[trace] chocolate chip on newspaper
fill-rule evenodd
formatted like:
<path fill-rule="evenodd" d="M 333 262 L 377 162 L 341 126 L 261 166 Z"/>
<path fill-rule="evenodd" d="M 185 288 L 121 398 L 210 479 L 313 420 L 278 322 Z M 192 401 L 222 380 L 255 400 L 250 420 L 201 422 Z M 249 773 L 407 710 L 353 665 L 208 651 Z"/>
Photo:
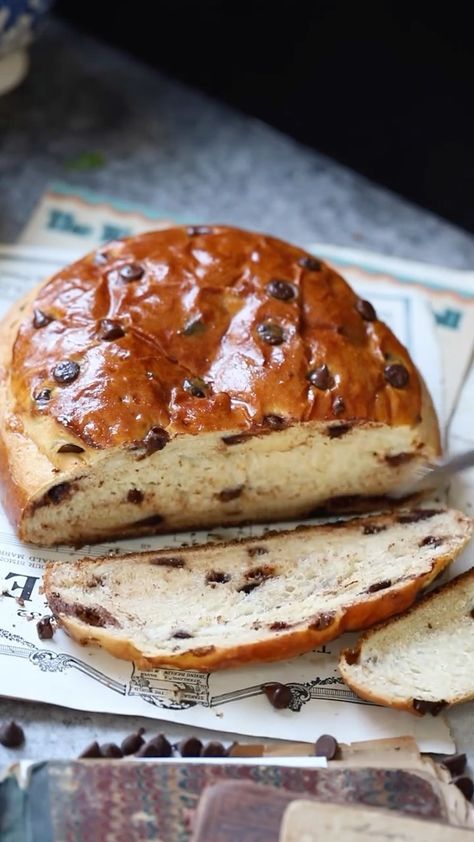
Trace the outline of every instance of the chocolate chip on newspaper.
<path fill-rule="evenodd" d="M 369 301 L 362 299 L 358 299 L 356 304 L 356 308 L 358 312 L 364 320 L 369 321 L 375 321 L 377 317 L 376 312 L 373 306 Z"/>
<path fill-rule="evenodd" d="M 124 756 L 131 755 L 137 753 L 145 743 L 145 741 L 140 733 L 137 732 L 125 737 L 121 743 L 121 749 Z"/>
<path fill-rule="evenodd" d="M 80 368 L 78 363 L 72 360 L 64 360 L 60 362 L 53 368 L 52 375 L 56 382 L 61 385 L 66 385 L 76 380 L 80 372 Z"/>
<path fill-rule="evenodd" d="M 277 682 L 272 682 L 264 685 L 262 687 L 263 692 L 272 706 L 276 709 L 285 709 L 289 708 L 293 698 L 291 690 L 287 685 Z"/>
<path fill-rule="evenodd" d="M 52 617 L 49 616 L 45 616 L 38 621 L 36 625 L 37 633 L 40 640 L 52 639 L 54 634 L 54 628 L 52 624 Z"/>
<path fill-rule="evenodd" d="M 386 365 L 384 369 L 384 376 L 386 381 L 392 386 L 398 389 L 404 388 L 408 384 L 409 378 L 409 373 L 405 366 L 397 364 Z"/>
<path fill-rule="evenodd" d="M 327 760 L 333 760 L 337 755 L 339 749 L 339 745 L 337 741 L 333 736 L 324 734 L 319 737 L 315 744 L 315 755 L 317 756 L 326 757 Z"/>
<path fill-rule="evenodd" d="M 194 737 L 189 737 L 184 739 L 179 742 L 177 747 L 179 752 L 182 757 L 197 757 L 201 756 L 201 752 L 203 747 L 202 742 L 198 738 Z"/>
<path fill-rule="evenodd" d="M 201 757 L 222 757 L 226 755 L 226 750 L 222 743 L 215 741 L 211 741 L 202 747 L 200 754 Z"/>
<path fill-rule="evenodd" d="M 114 743 L 107 743 L 100 746 L 100 756 L 106 758 L 123 758 L 123 753 L 120 747 Z"/>
<path fill-rule="evenodd" d="M 137 756 L 142 757 L 170 757 L 172 754 L 172 745 L 163 734 L 160 734 L 151 739 L 142 746 L 137 753 Z"/>
<path fill-rule="evenodd" d="M 446 756 L 440 764 L 449 771 L 452 776 L 457 776 L 462 775 L 466 767 L 467 759 L 466 754 L 462 753 Z"/>
<path fill-rule="evenodd" d="M 79 759 L 97 758 L 102 757 L 100 747 L 97 741 L 93 741 L 83 750 L 79 756 Z"/>
<path fill-rule="evenodd" d="M 472 800 L 474 793 L 474 784 L 471 778 L 465 775 L 461 775 L 453 778 L 452 782 L 462 793 L 467 800 L 470 801 Z"/>
<path fill-rule="evenodd" d="M 23 745 L 25 738 L 24 732 L 21 726 L 19 726 L 15 721 L 10 721 L 9 723 L 5 723 L 0 729 L 0 744 L 7 748 L 18 748 Z"/>
<path fill-rule="evenodd" d="M 138 280 L 143 277 L 145 271 L 142 265 L 136 262 L 132 262 L 124 265 L 119 269 L 119 272 L 121 279 L 127 282 L 130 281 Z"/>
<path fill-rule="evenodd" d="M 267 284 L 266 289 L 269 295 L 274 298 L 279 300 L 286 301 L 295 298 L 296 294 L 295 287 L 287 281 L 274 278 Z"/>

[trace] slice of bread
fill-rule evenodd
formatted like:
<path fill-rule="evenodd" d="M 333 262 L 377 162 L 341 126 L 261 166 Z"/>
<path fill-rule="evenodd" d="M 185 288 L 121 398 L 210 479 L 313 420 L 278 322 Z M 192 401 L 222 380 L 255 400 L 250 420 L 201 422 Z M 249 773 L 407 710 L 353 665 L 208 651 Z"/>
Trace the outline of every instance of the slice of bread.
<path fill-rule="evenodd" d="M 436 715 L 447 706 L 474 699 L 474 567 L 427 596 L 403 616 L 394 619 L 366 633 L 358 642 L 355 648 L 341 653 L 340 668 L 343 679 L 357 695 L 365 699 L 418 714 L 430 713 Z"/>
<path fill-rule="evenodd" d="M 170 666 L 187 669 L 210 670 L 252 662 L 284 659 L 303 653 L 350 630 L 364 629 L 409 607 L 419 593 L 456 557 L 471 536 L 471 520 L 454 510 L 413 509 L 324 525 L 308 526 L 240 541 L 95 559 L 87 558 L 75 563 L 48 563 L 43 585 L 50 607 L 61 625 L 80 643 L 96 642 L 116 656 L 137 662 L 141 667 Z"/>

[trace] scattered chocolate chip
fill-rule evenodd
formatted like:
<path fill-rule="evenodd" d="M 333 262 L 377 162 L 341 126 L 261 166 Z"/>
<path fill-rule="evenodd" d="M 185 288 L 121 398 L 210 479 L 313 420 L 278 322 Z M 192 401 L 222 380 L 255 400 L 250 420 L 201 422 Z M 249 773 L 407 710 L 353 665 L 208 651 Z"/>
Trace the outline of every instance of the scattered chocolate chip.
<path fill-rule="evenodd" d="M 374 321 L 377 319 L 376 312 L 373 306 L 368 300 L 358 299 L 356 304 L 356 308 L 358 312 L 364 320 L 369 321 Z"/>
<path fill-rule="evenodd" d="M 316 742 L 314 752 L 316 756 L 325 757 L 328 761 L 335 759 L 339 750 L 339 745 L 337 741 L 333 736 L 324 734 L 320 736 Z"/>
<path fill-rule="evenodd" d="M 285 340 L 285 336 L 283 328 L 278 324 L 270 322 L 265 322 L 257 325 L 257 333 L 260 338 L 269 345 L 276 346 L 282 344 Z"/>
<path fill-rule="evenodd" d="M 145 741 L 140 733 L 136 732 L 138 733 L 133 733 L 123 739 L 120 747 L 122 752 L 124 756 L 132 755 L 139 751 L 141 747 L 145 744 Z"/>
<path fill-rule="evenodd" d="M 39 403 L 43 403 L 49 401 L 52 396 L 52 392 L 49 388 L 45 388 L 33 394 L 34 400 Z"/>
<path fill-rule="evenodd" d="M 435 509 L 415 509 L 408 513 L 399 515 L 397 519 L 400 524 L 410 524 L 418 522 L 424 520 L 429 519 L 439 514 L 441 510 Z"/>
<path fill-rule="evenodd" d="M 293 699 L 293 695 L 291 689 L 287 685 L 277 682 L 272 682 L 262 685 L 262 690 L 270 703 L 275 709 L 288 709 Z"/>
<path fill-rule="evenodd" d="M 452 782 L 461 792 L 468 801 L 472 800 L 474 792 L 474 784 L 471 778 L 465 775 L 461 775 L 453 778 Z"/>
<path fill-rule="evenodd" d="M 323 630 L 327 628 L 333 624 L 335 617 L 334 613 L 326 612 L 316 617 L 308 627 L 309 629 L 317 631 Z"/>
<path fill-rule="evenodd" d="M 241 495 L 243 489 L 243 485 L 233 488 L 229 488 L 221 490 L 218 495 L 220 501 L 224 502 L 228 502 L 237 498 Z"/>
<path fill-rule="evenodd" d="M 466 754 L 462 753 L 446 756 L 440 764 L 449 771 L 452 776 L 456 776 L 461 775 L 465 771 L 467 760 Z"/>
<path fill-rule="evenodd" d="M 36 625 L 37 633 L 40 640 L 52 639 L 54 634 L 54 628 L 52 624 L 52 617 L 48 616 L 45 616 L 38 621 Z"/>
<path fill-rule="evenodd" d="M 172 634 L 172 638 L 179 639 L 189 639 L 193 637 L 194 636 L 190 633 L 184 630 L 178 630 Z"/>
<path fill-rule="evenodd" d="M 439 546 L 443 543 L 443 538 L 439 537 L 431 536 L 427 536 L 419 543 L 419 547 L 428 546 L 435 548 Z"/>
<path fill-rule="evenodd" d="M 209 571 L 206 575 L 205 580 L 207 584 L 222 584 L 226 583 L 231 580 L 231 574 L 220 571 Z"/>
<path fill-rule="evenodd" d="M 330 373 L 326 364 L 323 364 L 311 370 L 307 373 L 307 378 L 312 385 L 321 390 L 326 390 L 330 388 L 334 385 L 334 380 Z"/>
<path fill-rule="evenodd" d="M 213 229 L 208 226 L 203 225 L 199 226 L 188 226 L 186 230 L 189 237 L 205 235 L 213 233 Z"/>
<path fill-rule="evenodd" d="M 275 621 L 269 625 L 269 629 L 273 631 L 278 631 L 285 630 L 289 628 L 290 628 L 289 624 L 283 621 Z"/>
<path fill-rule="evenodd" d="M 134 504 L 139 504 L 143 502 L 144 496 L 143 492 L 138 489 L 130 489 L 127 494 L 127 501 Z"/>
<path fill-rule="evenodd" d="M 51 316 L 38 309 L 34 310 L 33 324 L 34 328 L 38 329 L 46 326 L 55 319 Z"/>
<path fill-rule="evenodd" d="M 226 755 L 226 750 L 222 744 L 222 743 L 215 741 L 211 741 L 202 747 L 200 754 L 201 757 L 222 757 Z"/>
<path fill-rule="evenodd" d="M 66 385 L 76 380 L 80 372 L 80 367 L 77 362 L 70 360 L 63 360 L 54 367 L 52 371 L 52 376 L 57 383 L 61 385 Z"/>
<path fill-rule="evenodd" d="M 60 503 L 68 497 L 71 491 L 71 486 L 69 482 L 64 482 L 56 485 L 50 488 L 46 494 L 48 501 L 56 505 Z"/>
<path fill-rule="evenodd" d="M 100 320 L 98 334 L 99 338 L 105 341 L 111 341 L 122 337 L 125 335 L 125 331 L 122 325 L 117 321 L 105 318 L 105 319 Z"/>
<path fill-rule="evenodd" d="M 390 455 L 384 456 L 385 460 L 390 467 L 397 467 L 401 465 L 405 464 L 415 458 L 415 454 L 408 452 L 401 452 L 401 453 Z"/>
<path fill-rule="evenodd" d="M 443 700 L 437 701 L 431 701 L 420 699 L 413 699 L 413 706 L 416 711 L 421 714 L 429 713 L 433 716 L 436 716 L 447 706 L 447 702 Z"/>
<path fill-rule="evenodd" d="M 340 414 L 345 411 L 345 403 L 342 397 L 340 396 L 339 396 L 334 399 L 332 406 L 333 411 L 336 415 Z"/>
<path fill-rule="evenodd" d="M 242 593 L 249 594 L 261 585 L 263 580 L 259 580 L 250 582 L 238 588 L 236 592 Z"/>
<path fill-rule="evenodd" d="M 474 608 L 473 609 L 472 608 L 470 612 L 470 616 L 473 620 L 474 618 Z"/>
<path fill-rule="evenodd" d="M 100 746 L 100 756 L 106 758 L 123 758 L 123 753 L 120 747 L 114 743 L 107 743 Z"/>
<path fill-rule="evenodd" d="M 350 665 L 358 664 L 360 657 L 360 649 L 354 649 L 352 650 L 346 650 L 344 653 L 344 657 L 347 664 Z"/>
<path fill-rule="evenodd" d="M 141 757 L 170 757 L 172 754 L 172 745 L 162 733 L 144 744 L 138 751 L 136 756 Z"/>
<path fill-rule="evenodd" d="M 122 280 L 126 281 L 126 282 L 138 280 L 143 277 L 145 271 L 142 265 L 136 262 L 132 262 L 124 265 L 119 269 L 119 274 Z"/>
<path fill-rule="evenodd" d="M 311 256 L 306 256 L 298 259 L 298 265 L 301 267 L 310 271 L 320 271 L 322 268 L 322 262 L 316 258 Z"/>
<path fill-rule="evenodd" d="M 84 448 L 76 444 L 72 443 L 65 443 L 58 448 L 57 453 L 80 453 L 84 452 Z"/>
<path fill-rule="evenodd" d="M 247 548 L 248 555 L 252 558 L 258 556 L 266 554 L 270 551 L 266 547 L 259 545 L 256 546 L 252 546 Z"/>
<path fill-rule="evenodd" d="M 369 524 L 364 526 L 362 531 L 364 535 L 370 535 L 377 534 L 387 529 L 386 525 Z"/>
<path fill-rule="evenodd" d="M 97 741 L 93 741 L 83 750 L 79 756 L 79 759 L 98 758 L 102 756 L 101 751 L 99 745 Z"/>
<path fill-rule="evenodd" d="M 16 722 L 12 721 L 4 724 L 0 729 L 0 744 L 7 748 L 18 748 L 23 745 L 25 738 L 24 732 L 21 726 L 19 726 Z"/>
<path fill-rule="evenodd" d="M 191 320 L 186 323 L 182 331 L 181 330 L 182 335 L 187 336 L 199 335 L 205 332 L 206 327 L 202 319 L 198 317 Z"/>
<path fill-rule="evenodd" d="M 274 298 L 279 300 L 286 301 L 293 299 L 296 295 L 296 290 L 292 283 L 279 279 L 273 279 L 267 284 L 266 289 L 269 295 Z"/>
<path fill-rule="evenodd" d="M 184 739 L 179 742 L 177 747 L 179 752 L 182 757 L 197 757 L 201 756 L 201 752 L 203 747 L 202 742 L 198 738 L 194 737 L 189 737 Z"/>
<path fill-rule="evenodd" d="M 348 423 L 343 423 L 341 424 L 332 424 L 327 427 L 327 433 L 330 439 L 339 438 L 348 433 L 352 428 L 352 424 Z"/>
<path fill-rule="evenodd" d="M 392 581 L 388 579 L 372 584 L 367 590 L 368 593 L 375 593 L 381 590 L 391 587 Z"/>
<path fill-rule="evenodd" d="M 151 559 L 149 563 L 155 566 L 159 566 L 175 568 L 182 568 L 186 566 L 186 562 L 183 558 L 175 557 L 156 557 L 158 558 Z"/>
<path fill-rule="evenodd" d="M 400 389 L 405 387 L 409 380 L 409 373 L 405 366 L 397 364 L 386 365 L 384 369 L 384 376 L 386 381 L 395 388 Z"/>
<path fill-rule="evenodd" d="M 263 417 L 263 424 L 268 427 L 274 430 L 280 430 L 286 428 L 288 423 L 286 419 L 280 416 L 272 414 L 270 414 Z"/>
<path fill-rule="evenodd" d="M 164 517 L 158 514 L 156 514 L 141 519 L 136 521 L 135 521 L 133 525 L 144 526 L 156 526 L 162 524 L 164 520 Z"/>
<path fill-rule="evenodd" d="M 185 378 L 183 385 L 184 390 L 190 394 L 194 397 L 205 398 L 208 390 L 208 385 L 202 378 L 198 377 L 194 377 L 190 378 Z"/>

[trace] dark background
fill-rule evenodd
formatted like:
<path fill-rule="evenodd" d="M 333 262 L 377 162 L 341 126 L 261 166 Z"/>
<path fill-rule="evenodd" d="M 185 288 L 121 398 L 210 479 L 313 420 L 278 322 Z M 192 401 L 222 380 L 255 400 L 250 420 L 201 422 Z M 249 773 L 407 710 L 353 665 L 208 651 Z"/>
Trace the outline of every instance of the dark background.
<path fill-rule="evenodd" d="M 282 0 L 234 3 L 230 0 L 159 0 L 92 4 L 78 0 L 59 0 L 56 13 L 106 41 L 123 48 L 164 71 L 242 109 L 414 201 L 474 232 L 474 183 L 473 52 L 474 31 L 461 4 L 408 5 L 380 0 L 376 3 Z"/>

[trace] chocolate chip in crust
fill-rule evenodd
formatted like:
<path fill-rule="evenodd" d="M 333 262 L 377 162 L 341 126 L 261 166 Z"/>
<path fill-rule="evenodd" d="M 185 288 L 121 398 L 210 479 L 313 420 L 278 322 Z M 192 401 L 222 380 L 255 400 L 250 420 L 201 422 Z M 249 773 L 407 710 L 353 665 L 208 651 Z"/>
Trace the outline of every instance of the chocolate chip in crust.
<path fill-rule="evenodd" d="M 285 630 L 290 628 L 289 624 L 283 621 L 275 621 L 269 625 L 269 629 L 273 631 L 280 631 Z"/>
<path fill-rule="evenodd" d="M 453 778 L 452 782 L 462 793 L 467 800 L 470 801 L 472 800 L 474 793 L 474 784 L 471 778 L 465 775 L 461 775 Z"/>
<path fill-rule="evenodd" d="M 57 453 L 84 453 L 84 448 L 76 444 L 72 443 L 65 443 L 58 448 Z"/>
<path fill-rule="evenodd" d="M 281 430 L 286 428 L 288 424 L 287 420 L 280 416 L 274 414 L 270 414 L 263 417 L 263 425 L 269 427 L 274 430 Z"/>
<path fill-rule="evenodd" d="M 0 729 L 0 744 L 7 748 L 19 748 L 25 742 L 25 736 L 22 727 L 13 721 L 4 724 Z"/>
<path fill-rule="evenodd" d="M 345 411 L 345 403 L 342 397 L 341 396 L 337 396 L 334 400 L 332 406 L 333 411 L 336 415 L 340 414 Z"/>
<path fill-rule="evenodd" d="M 433 716 L 437 716 L 447 705 L 447 702 L 443 700 L 437 701 L 431 701 L 420 699 L 413 699 L 413 707 L 418 713 L 423 714 L 429 713 Z"/>
<path fill-rule="evenodd" d="M 33 324 L 34 328 L 39 329 L 46 326 L 51 323 L 54 319 L 54 317 L 49 315 L 38 309 L 34 310 Z"/>
<path fill-rule="evenodd" d="M 323 612 L 318 616 L 309 624 L 308 628 L 312 630 L 317 631 L 323 630 L 327 628 L 333 624 L 335 619 L 335 614 L 330 612 Z"/>
<path fill-rule="evenodd" d="M 269 683 L 262 685 L 262 691 L 272 706 L 276 709 L 288 709 L 293 699 L 293 695 L 291 689 L 285 684 L 278 682 L 269 682 Z"/>
<path fill-rule="evenodd" d="M 259 545 L 255 546 L 252 546 L 247 548 L 248 555 L 252 558 L 258 556 L 266 554 L 268 554 L 269 550 L 264 546 Z"/>
<path fill-rule="evenodd" d="M 72 360 L 63 360 L 54 367 L 52 371 L 52 375 L 55 381 L 60 385 L 67 385 L 75 381 L 79 375 L 80 371 L 80 367 L 78 363 Z"/>
<path fill-rule="evenodd" d="M 429 535 L 422 539 L 420 543 L 419 542 L 419 547 L 429 546 L 435 548 L 441 545 L 444 539 L 441 537 L 437 537 Z"/>
<path fill-rule="evenodd" d="M 415 454 L 408 452 L 402 452 L 400 453 L 391 455 L 387 454 L 384 458 L 387 464 L 391 467 L 397 467 L 401 465 L 405 464 L 409 462 L 415 458 Z"/>
<path fill-rule="evenodd" d="M 274 278 L 267 284 L 266 289 L 270 296 L 278 300 L 287 301 L 296 298 L 296 288 L 288 281 Z"/>
<path fill-rule="evenodd" d="M 348 665 L 354 665 L 359 663 L 360 657 L 360 649 L 354 649 L 352 650 L 346 650 L 344 653 L 344 659 Z"/>
<path fill-rule="evenodd" d="M 388 579 L 375 583 L 373 583 L 367 590 L 368 593 L 375 593 L 381 590 L 386 589 L 392 586 L 392 581 Z"/>
<path fill-rule="evenodd" d="M 186 563 L 183 558 L 175 557 L 159 557 L 150 560 L 149 564 L 156 566 L 160 566 L 174 568 L 182 568 L 186 567 Z"/>
<path fill-rule="evenodd" d="M 49 388 L 45 388 L 33 394 L 34 400 L 38 403 L 44 403 L 50 400 L 52 396 L 52 392 Z"/>
<path fill-rule="evenodd" d="M 125 331 L 122 325 L 117 321 L 109 319 L 102 319 L 99 323 L 99 329 L 98 334 L 99 338 L 105 341 L 110 341 L 121 338 L 125 335 Z"/>
<path fill-rule="evenodd" d="M 377 318 L 376 312 L 373 306 L 369 301 L 362 299 L 358 299 L 356 304 L 356 308 L 358 312 L 364 320 L 369 321 L 375 321 Z"/>
<path fill-rule="evenodd" d="M 145 447 L 147 457 L 158 451 L 162 451 L 170 439 L 170 437 L 166 430 L 158 426 L 154 426 L 149 431 L 143 440 Z"/>
<path fill-rule="evenodd" d="M 220 501 L 224 502 L 228 502 L 233 500 L 239 497 L 242 493 L 243 485 L 232 488 L 227 488 L 220 491 L 218 495 Z"/>
<path fill-rule="evenodd" d="M 466 768 L 467 760 L 466 754 L 462 753 L 455 754 L 445 757 L 440 764 L 450 772 L 452 776 L 457 776 L 462 774 Z"/>
<path fill-rule="evenodd" d="M 351 431 L 353 425 L 349 423 L 340 423 L 338 424 L 332 424 L 327 427 L 327 433 L 330 439 L 339 438 Z"/>
<path fill-rule="evenodd" d="M 190 633 L 184 630 L 178 630 L 172 634 L 172 638 L 179 639 L 189 639 L 193 637 L 194 636 Z"/>
<path fill-rule="evenodd" d="M 132 262 L 124 265 L 119 269 L 119 275 L 123 281 L 128 282 L 138 280 L 142 278 L 145 272 L 144 267 L 140 264 L 136 262 Z"/>
<path fill-rule="evenodd" d="M 192 237 L 205 235 L 213 233 L 213 229 L 208 226 L 202 225 L 200 226 L 188 226 L 186 230 L 188 236 Z"/>
<path fill-rule="evenodd" d="M 191 378 L 186 378 L 183 383 L 184 390 L 194 397 L 205 398 L 207 394 L 208 389 L 208 385 L 202 378 L 198 377 L 193 377 Z"/>
<path fill-rule="evenodd" d="M 401 389 L 407 385 L 409 380 L 409 373 L 405 366 L 397 364 L 386 365 L 384 369 L 384 376 L 386 381 L 394 388 Z"/>
<path fill-rule="evenodd" d="M 397 519 L 400 524 L 409 524 L 416 523 L 420 521 L 432 518 L 440 513 L 440 509 L 417 509 L 405 514 L 399 515 Z"/>
<path fill-rule="evenodd" d="M 59 504 L 69 496 L 71 492 L 71 484 L 67 482 L 57 484 L 49 489 L 45 496 L 47 500 L 55 505 Z"/>
<path fill-rule="evenodd" d="M 320 271 L 322 268 L 322 262 L 316 258 L 311 256 L 303 256 L 298 261 L 298 265 L 301 267 L 310 271 Z"/>
<path fill-rule="evenodd" d="M 311 385 L 321 390 L 327 390 L 334 385 L 334 380 L 326 364 L 322 364 L 308 372 L 307 377 Z"/>
<path fill-rule="evenodd" d="M 205 580 L 207 584 L 225 584 L 231 580 L 231 574 L 220 571 L 209 571 L 206 575 Z"/>
<path fill-rule="evenodd" d="M 283 328 L 278 324 L 271 322 L 265 322 L 258 325 L 256 330 L 259 337 L 266 343 L 273 346 L 281 345 L 285 340 L 285 334 Z"/>
<path fill-rule="evenodd" d="M 133 488 L 128 491 L 127 497 L 127 501 L 134 504 L 139 504 L 143 502 L 144 496 L 143 492 L 138 489 Z"/>
<path fill-rule="evenodd" d="M 386 525 L 369 524 L 364 526 L 362 532 L 363 535 L 370 535 L 377 534 L 387 529 Z"/>

